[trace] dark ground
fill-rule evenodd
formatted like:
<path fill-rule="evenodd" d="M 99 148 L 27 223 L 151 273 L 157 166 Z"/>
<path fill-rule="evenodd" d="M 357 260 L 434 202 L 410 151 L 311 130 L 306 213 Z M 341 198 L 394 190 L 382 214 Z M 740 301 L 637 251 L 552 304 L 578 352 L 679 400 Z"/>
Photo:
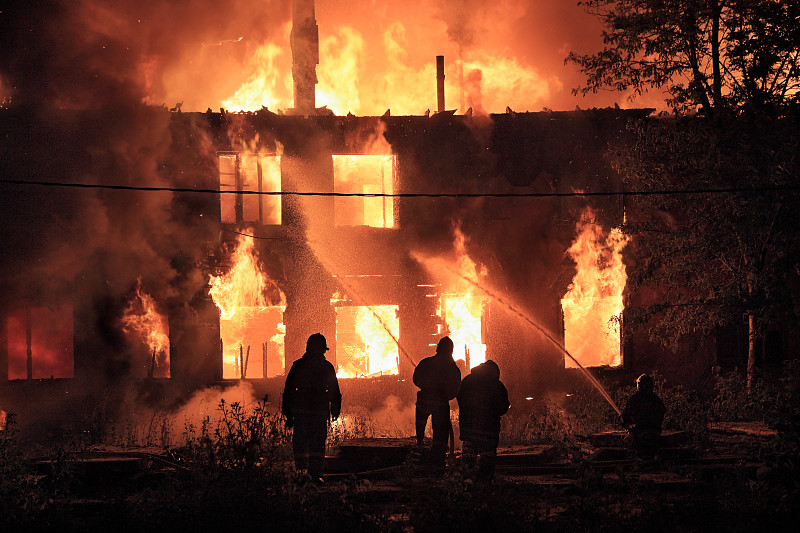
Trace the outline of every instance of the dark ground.
<path fill-rule="evenodd" d="M 96 446 L 78 453 L 31 458 L 23 462 L 28 472 L 4 472 L 5 497 L 12 475 L 22 475 L 13 515 L 7 501 L 4 522 L 14 530 L 115 531 L 187 530 L 332 531 L 602 531 L 623 529 L 655 531 L 793 531 L 798 517 L 798 494 L 790 457 L 765 453 L 778 434 L 762 424 L 715 425 L 705 450 L 692 445 L 684 432 L 666 433 L 666 446 L 655 460 L 637 459 L 625 448 L 620 433 L 609 432 L 588 436 L 575 448 L 547 445 L 504 447 L 499 455 L 496 476 L 492 481 L 481 481 L 459 468 L 458 453 L 450 457 L 448 468 L 437 470 L 424 466 L 424 451 L 414 447 L 409 439 L 352 439 L 339 443 L 337 456 L 328 459 L 325 484 L 315 485 L 295 476 L 286 457 L 272 457 L 270 464 L 229 462 L 224 469 L 218 466 L 224 450 L 215 446 L 216 466 L 201 449 L 173 450 Z"/>
<path fill-rule="evenodd" d="M 458 448 L 441 471 L 425 466 L 425 452 L 407 438 L 373 438 L 368 420 L 355 420 L 346 432 L 342 426 L 329 436 L 325 484 L 311 484 L 293 472 L 288 436 L 279 416 L 264 402 L 250 410 L 220 402 L 218 422 L 187 429 L 180 444 L 166 444 L 158 427 L 149 428 L 157 446 L 133 446 L 133 438 L 107 427 L 76 435 L 61 433 L 45 442 L 24 440 L 12 421 L 0 435 L 0 531 L 199 531 L 417 531 L 670 531 L 795 531 L 800 520 L 800 368 L 791 367 L 769 386 L 747 391 L 740 375 L 716 375 L 703 387 L 668 386 L 657 380 L 657 389 L 668 407 L 661 450 L 654 460 L 637 459 L 625 445 L 624 434 L 613 430 L 616 414 L 595 394 L 572 393 L 561 403 L 512 399 L 515 408 L 504 416 L 496 475 L 492 481 L 483 481 L 461 468 Z M 618 404 L 633 392 L 630 387 L 612 392 Z"/>

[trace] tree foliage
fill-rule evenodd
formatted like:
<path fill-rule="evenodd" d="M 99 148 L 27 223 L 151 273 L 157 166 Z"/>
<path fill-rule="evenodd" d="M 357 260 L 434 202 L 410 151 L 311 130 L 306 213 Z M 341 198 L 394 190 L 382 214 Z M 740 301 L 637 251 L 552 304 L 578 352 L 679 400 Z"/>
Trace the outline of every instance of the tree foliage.
<path fill-rule="evenodd" d="M 621 154 L 619 166 L 627 190 L 656 190 L 739 189 L 745 192 L 702 194 L 663 194 L 630 198 L 626 231 L 636 235 L 638 265 L 628 280 L 632 288 L 657 287 L 661 292 L 657 302 L 640 308 L 637 322 L 643 323 L 656 314 L 660 315 L 650 334 L 674 346 L 687 334 L 709 333 L 745 316 L 753 316 L 750 334 L 758 338 L 768 328 L 781 323 L 794 314 L 792 292 L 786 287 L 798 278 L 798 229 L 800 225 L 800 192 L 796 189 L 800 168 L 800 119 L 792 116 L 773 117 L 750 115 L 712 119 L 696 117 L 652 120 L 635 125 L 636 140 L 630 150 Z"/>
<path fill-rule="evenodd" d="M 607 88 L 639 95 L 652 88 L 668 92 L 667 103 L 677 112 L 700 108 L 709 113 L 722 109 L 773 108 L 800 101 L 800 2 L 776 0 L 587 0 L 582 3 L 587 11 L 602 21 L 604 48 L 600 52 L 584 55 L 571 52 L 565 61 L 575 63 L 587 77 L 586 85 L 574 91 L 585 94 Z"/>

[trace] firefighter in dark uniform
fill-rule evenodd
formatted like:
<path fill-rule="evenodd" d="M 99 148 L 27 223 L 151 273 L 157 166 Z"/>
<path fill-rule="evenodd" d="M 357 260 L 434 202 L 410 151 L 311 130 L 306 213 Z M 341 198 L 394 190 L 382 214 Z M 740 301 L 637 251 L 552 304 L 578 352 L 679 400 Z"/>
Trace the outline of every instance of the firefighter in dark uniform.
<path fill-rule="evenodd" d="M 308 337 L 305 354 L 293 363 L 286 379 L 281 411 L 286 418 L 286 427 L 294 427 L 292 441 L 295 466 L 298 472 L 306 471 L 309 477 L 316 482 L 322 482 L 325 446 L 329 418 L 336 420 L 341 413 L 341 394 L 333 365 L 325 359 L 324 354 L 328 349 L 325 337 L 318 332 Z"/>
<path fill-rule="evenodd" d="M 640 456 L 646 458 L 652 458 L 658 449 L 662 426 L 666 410 L 663 401 L 654 393 L 654 383 L 652 377 L 643 373 L 636 381 L 637 391 L 628 400 L 620 416 L 623 426 L 628 430 L 631 443 Z"/>
<path fill-rule="evenodd" d="M 422 360 L 416 368 L 413 374 L 413 382 L 420 389 L 417 394 L 416 411 L 416 434 L 418 445 L 422 445 L 428 418 L 430 415 L 433 432 L 433 440 L 431 448 L 431 461 L 436 466 L 442 466 L 446 465 L 447 443 L 451 431 L 450 410 L 449 401 L 456 397 L 461 379 L 460 371 L 453 357 L 453 341 L 448 337 L 444 337 L 438 342 L 435 355 Z"/>
<path fill-rule="evenodd" d="M 494 361 L 488 360 L 474 368 L 462 381 L 458 394 L 460 439 L 462 440 L 462 465 L 469 470 L 474 470 L 477 462 L 477 473 L 480 478 L 491 479 L 494 473 L 500 430 L 501 417 L 507 412 L 510 406 L 506 387 L 500 380 L 500 369 Z"/>

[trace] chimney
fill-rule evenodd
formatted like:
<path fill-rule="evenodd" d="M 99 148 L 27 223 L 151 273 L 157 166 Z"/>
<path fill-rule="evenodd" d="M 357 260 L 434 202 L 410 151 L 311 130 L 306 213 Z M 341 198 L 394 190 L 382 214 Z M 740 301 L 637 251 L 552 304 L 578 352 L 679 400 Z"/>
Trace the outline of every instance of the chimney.
<path fill-rule="evenodd" d="M 445 103 L 444 82 L 445 78 L 444 67 L 444 56 L 436 56 L 437 80 L 437 92 L 438 112 L 443 112 L 445 109 Z"/>
<path fill-rule="evenodd" d="M 318 28 L 315 18 L 315 7 L 314 0 L 293 0 L 292 7 L 293 24 L 290 39 L 293 61 L 294 107 L 296 112 L 300 114 L 314 114 L 316 109 L 315 100 L 315 86 L 317 82 L 316 66 L 319 62 L 319 45 Z"/>

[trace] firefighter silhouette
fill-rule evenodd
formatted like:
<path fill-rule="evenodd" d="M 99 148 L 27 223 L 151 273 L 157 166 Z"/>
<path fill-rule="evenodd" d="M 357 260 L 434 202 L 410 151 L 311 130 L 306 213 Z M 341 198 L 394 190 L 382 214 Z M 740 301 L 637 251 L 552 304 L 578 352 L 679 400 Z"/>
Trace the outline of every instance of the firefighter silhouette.
<path fill-rule="evenodd" d="M 663 402 L 654 392 L 654 383 L 652 377 L 643 373 L 636 381 L 637 391 L 628 400 L 620 416 L 622 424 L 629 431 L 630 441 L 640 456 L 647 458 L 652 458 L 658 449 L 661 432 L 666 409 Z"/>
<path fill-rule="evenodd" d="M 317 332 L 308 338 L 304 355 L 292 364 L 286 379 L 282 404 L 282 412 L 286 419 L 286 427 L 293 427 L 292 445 L 296 470 L 300 472 L 306 472 L 313 481 L 322 482 L 325 446 L 329 419 L 336 420 L 340 414 L 342 398 L 333 365 L 325 359 L 324 354 L 328 349 L 325 337 Z"/>
<path fill-rule="evenodd" d="M 501 417 L 507 412 L 510 406 L 506 387 L 500 380 L 500 369 L 494 361 L 488 360 L 474 368 L 462 381 L 458 394 L 460 439 L 462 440 L 462 465 L 469 470 L 477 469 L 478 476 L 489 480 L 494 474 L 497 451 L 499 441 Z"/>
<path fill-rule="evenodd" d="M 460 371 L 453 358 L 453 341 L 445 335 L 437 344 L 435 355 L 423 359 L 416 368 L 413 374 L 413 382 L 420 389 L 417 394 L 416 411 L 415 418 L 417 443 L 422 447 L 428 416 L 431 420 L 433 435 L 431 449 L 431 461 L 436 466 L 445 466 L 446 460 L 448 439 L 452 429 L 450 418 L 450 410 L 449 401 L 456 397 L 460 383 Z"/>

